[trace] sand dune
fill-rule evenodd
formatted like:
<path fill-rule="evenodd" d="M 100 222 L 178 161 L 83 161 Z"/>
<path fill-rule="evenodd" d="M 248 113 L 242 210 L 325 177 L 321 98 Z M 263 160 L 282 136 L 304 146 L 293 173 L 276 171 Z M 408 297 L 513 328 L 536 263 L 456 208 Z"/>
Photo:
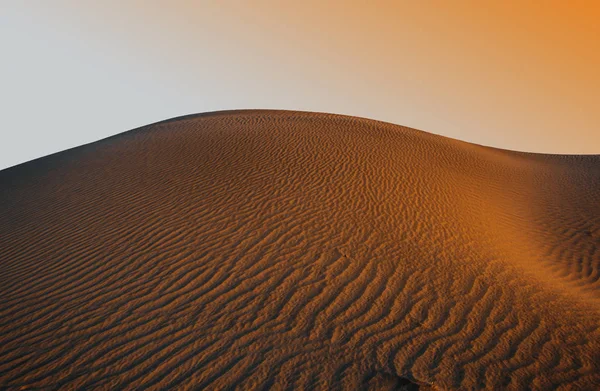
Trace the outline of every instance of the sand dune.
<path fill-rule="evenodd" d="M 0 171 L 0 388 L 139 389 L 266 389 L 299 388 L 338 389 L 600 389 L 600 156 L 561 156 L 518 153 L 474 145 L 391 124 L 345 116 L 281 111 L 234 111 L 190 116 L 166 121 Z"/>

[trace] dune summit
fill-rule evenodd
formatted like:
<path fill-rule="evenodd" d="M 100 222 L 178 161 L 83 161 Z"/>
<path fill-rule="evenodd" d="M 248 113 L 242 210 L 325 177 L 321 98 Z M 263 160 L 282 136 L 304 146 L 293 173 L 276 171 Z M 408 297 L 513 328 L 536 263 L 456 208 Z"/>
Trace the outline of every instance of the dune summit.
<path fill-rule="evenodd" d="M 212 389 L 316 388 L 321 389 L 599 389 L 600 378 L 600 156 L 562 156 L 518 153 L 475 145 L 377 121 L 327 114 L 259 110 L 209 113 L 165 121 L 0 171 L 0 386 L 9 388 Z"/>

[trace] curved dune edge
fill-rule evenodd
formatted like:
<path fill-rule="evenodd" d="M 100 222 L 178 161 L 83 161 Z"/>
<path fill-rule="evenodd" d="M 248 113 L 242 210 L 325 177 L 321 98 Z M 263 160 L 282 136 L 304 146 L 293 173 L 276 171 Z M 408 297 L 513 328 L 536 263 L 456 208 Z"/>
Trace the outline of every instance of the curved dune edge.
<path fill-rule="evenodd" d="M 331 114 L 259 110 L 199 114 L 165 121 L 0 171 L 0 387 L 129 389 L 199 388 L 336 388 L 340 389 L 414 387 L 437 389 L 599 389 L 600 381 L 600 156 L 533 155 L 474 145 L 383 122 Z"/>

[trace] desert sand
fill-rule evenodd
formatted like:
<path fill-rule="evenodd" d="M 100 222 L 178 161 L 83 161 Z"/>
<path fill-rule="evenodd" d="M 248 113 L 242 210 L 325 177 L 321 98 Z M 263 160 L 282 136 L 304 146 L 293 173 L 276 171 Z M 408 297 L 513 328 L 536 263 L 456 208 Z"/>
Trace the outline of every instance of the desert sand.
<path fill-rule="evenodd" d="M 600 389 L 600 155 L 574 156 L 520 153 L 480 146 L 374 120 L 317 113 L 253 110 L 207 113 L 168 120 L 0 171 L 0 388 L 19 389 L 395 389 Z"/>

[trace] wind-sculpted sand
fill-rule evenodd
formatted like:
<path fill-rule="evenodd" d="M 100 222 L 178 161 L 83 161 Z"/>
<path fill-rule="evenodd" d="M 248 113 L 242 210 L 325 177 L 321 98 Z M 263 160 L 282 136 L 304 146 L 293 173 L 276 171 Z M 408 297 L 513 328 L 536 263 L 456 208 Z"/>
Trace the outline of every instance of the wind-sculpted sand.
<path fill-rule="evenodd" d="M 600 156 L 560 156 L 519 153 L 479 146 L 373 120 L 325 114 L 273 111 L 239 111 L 211 113 L 169 120 L 0 171 L 0 388 L 25 389 L 367 389 L 600 389 Z"/>

